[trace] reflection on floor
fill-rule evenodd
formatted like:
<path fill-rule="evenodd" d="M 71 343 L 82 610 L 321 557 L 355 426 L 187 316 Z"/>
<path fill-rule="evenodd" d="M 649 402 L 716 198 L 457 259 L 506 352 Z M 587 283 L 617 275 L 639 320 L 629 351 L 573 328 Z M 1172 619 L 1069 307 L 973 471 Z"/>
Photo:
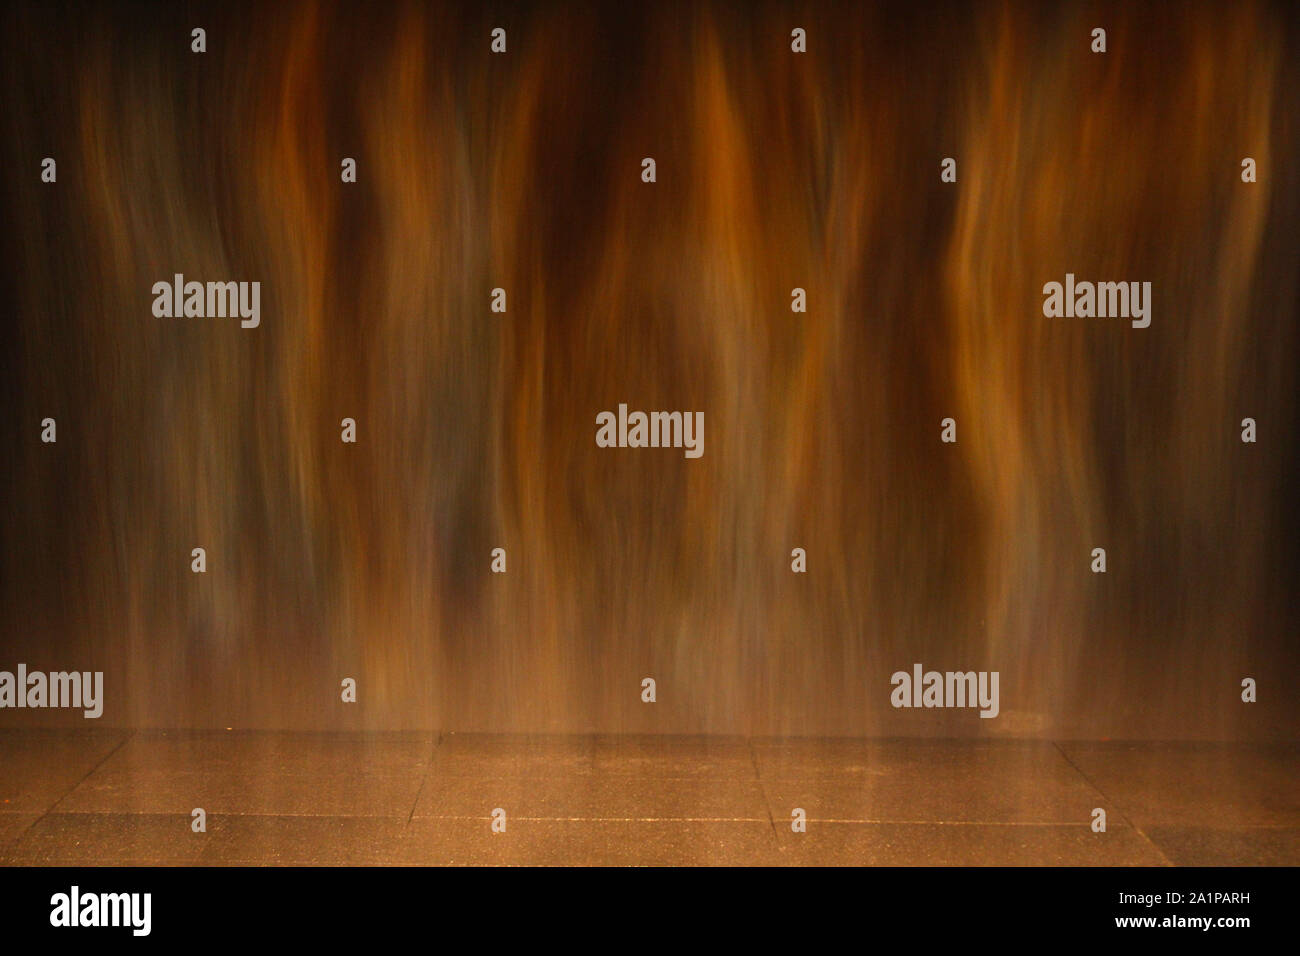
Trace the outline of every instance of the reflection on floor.
<path fill-rule="evenodd" d="M 0 731 L 0 865 L 232 864 L 370 865 L 413 864 L 632 865 L 1275 865 L 1300 863 L 1300 793 L 1296 745 L 1016 741 L 656 737 L 60 731 Z M 1106 832 L 1092 831 L 1094 808 L 1106 810 Z M 206 833 L 192 832 L 192 811 L 206 814 Z M 505 832 L 493 832 L 493 810 L 505 810 Z M 806 814 L 806 833 L 791 829 L 797 808 Z"/>

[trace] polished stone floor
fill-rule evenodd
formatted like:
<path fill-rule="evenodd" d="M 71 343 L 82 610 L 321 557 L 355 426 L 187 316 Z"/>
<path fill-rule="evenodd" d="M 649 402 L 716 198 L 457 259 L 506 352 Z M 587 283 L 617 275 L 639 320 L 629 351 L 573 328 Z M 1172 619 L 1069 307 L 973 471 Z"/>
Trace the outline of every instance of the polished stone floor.
<path fill-rule="evenodd" d="M 1295 745 L 879 739 L 825 739 L 214 732 L 12 731 L 0 731 L 0 865 L 290 864 L 307 865 L 534 864 L 552 865 L 1294 865 L 1300 862 L 1300 749 Z M 206 833 L 191 831 L 193 809 L 206 811 Z M 1105 833 L 1091 830 L 1093 809 L 1107 813 Z M 806 813 L 806 832 L 792 832 L 792 811 Z M 492 814 L 505 810 L 505 832 L 493 832 Z"/>

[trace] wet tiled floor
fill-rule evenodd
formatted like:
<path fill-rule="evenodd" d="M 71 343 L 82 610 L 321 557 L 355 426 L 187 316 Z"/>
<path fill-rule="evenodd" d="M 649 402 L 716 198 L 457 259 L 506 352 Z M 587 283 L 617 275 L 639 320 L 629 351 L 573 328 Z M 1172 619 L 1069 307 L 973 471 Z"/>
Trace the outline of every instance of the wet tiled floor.
<path fill-rule="evenodd" d="M 1300 863 L 1300 793 L 1296 745 L 1016 741 L 431 734 L 314 734 L 227 732 L 0 731 L 0 863 L 11 865 L 242 864 L 870 865 L 1271 865 Z M 206 811 L 206 833 L 192 832 L 193 809 Z M 1093 808 L 1106 810 L 1106 832 L 1092 831 Z M 505 832 L 493 832 L 492 817 L 498 807 L 505 812 Z M 796 808 L 806 816 L 806 832 L 791 829 Z"/>

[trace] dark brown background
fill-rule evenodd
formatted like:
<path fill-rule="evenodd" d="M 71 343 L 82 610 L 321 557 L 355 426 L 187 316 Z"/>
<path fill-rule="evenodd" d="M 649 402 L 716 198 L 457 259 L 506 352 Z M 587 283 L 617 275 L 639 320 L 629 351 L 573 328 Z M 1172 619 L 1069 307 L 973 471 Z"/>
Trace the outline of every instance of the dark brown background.
<path fill-rule="evenodd" d="M 890 5 L 652 4 L 636 6 L 10 5 L 0 23 L 3 100 L 3 412 L 0 416 L 0 668 L 105 670 L 105 725 L 1197 737 L 1295 736 L 1297 653 L 1297 134 L 1300 32 L 1286 5 Z M 1000 670 L 1002 717 L 889 708 L 889 675 L 918 661 L 938 670 Z M 618 406 L 705 412 L 705 456 L 596 448 L 595 415 Z M 1044 319 L 1041 287 L 1070 271 L 1081 279 L 1153 282 L 1151 328 L 1111 319 Z M 189 279 L 262 281 L 262 321 L 153 318 L 151 285 L 179 271 Z M 2 711 L 3 726 L 82 721 L 70 713 Z M 360 704 L 338 702 L 343 676 L 358 678 Z M 339 182 L 341 157 L 358 159 L 359 183 Z M 1091 548 L 1107 548 L 1109 573 L 1089 573 Z M 508 54 L 488 53 L 494 26 L 508 29 Z M 1243 676 L 1259 681 L 1259 704 L 1239 702 Z M 807 548 L 809 574 L 790 573 L 791 548 Z M 359 444 L 339 442 L 342 417 L 358 420 Z M 808 315 L 789 312 L 792 287 L 808 290 Z M 658 679 L 658 704 L 639 702 L 642 677 Z M 507 575 L 487 572 L 496 546 L 509 550 Z M 1092 27 L 1107 28 L 1109 53 L 1089 52 Z M 1258 160 L 1259 183 L 1240 182 L 1241 157 Z M 958 159 L 958 183 L 939 182 L 942 157 Z M 43 157 L 58 159 L 58 184 L 39 182 Z M 1243 417 L 1259 421 L 1259 443 L 1239 442 Z M 792 27 L 808 30 L 808 54 L 790 53 Z M 208 549 L 208 574 L 189 572 L 194 546 Z M 938 441 L 945 416 L 958 420 L 958 445 Z M 192 27 L 207 29 L 208 53 L 189 53 Z M 509 292 L 507 315 L 488 311 L 495 286 Z M 39 442 L 45 416 L 58 419 L 58 444 Z M 658 160 L 658 183 L 639 181 L 643 156 Z"/>

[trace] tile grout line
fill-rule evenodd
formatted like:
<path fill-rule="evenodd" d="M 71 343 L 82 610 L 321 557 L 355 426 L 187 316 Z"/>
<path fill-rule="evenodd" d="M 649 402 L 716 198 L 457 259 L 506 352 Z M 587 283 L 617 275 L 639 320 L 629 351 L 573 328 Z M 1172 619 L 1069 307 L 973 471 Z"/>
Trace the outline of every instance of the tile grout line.
<path fill-rule="evenodd" d="M 918 826 L 925 827 L 948 826 L 1049 828 L 1082 828 L 1091 826 L 1086 822 L 1066 822 L 957 820 L 842 818 L 808 817 L 809 822 L 855 826 Z M 770 812 L 766 818 L 742 817 L 636 816 L 515 816 L 510 819 L 534 822 L 688 822 L 761 823 L 765 820 L 775 826 Z M 493 819 L 485 815 L 441 814 L 427 819 L 484 821 Z M 1137 830 L 1129 824 L 1128 829 Z"/>
<path fill-rule="evenodd" d="M 766 790 L 762 780 L 753 746 L 753 738 L 747 736 L 746 740 L 756 780 L 760 788 L 768 818 L 777 850 L 780 851 L 780 837 L 776 829 L 774 820 Z"/>
<path fill-rule="evenodd" d="M 1169 866 L 1176 866 L 1158 845 L 1129 817 L 1120 804 L 1103 791 L 1101 787 L 1072 760 L 1056 740 L 1052 740 L 1053 745 L 1069 765 L 1100 795 L 1118 809 L 1120 815 L 1137 834 L 1150 845 Z"/>
<path fill-rule="evenodd" d="M 406 827 L 410 826 L 415 812 L 418 807 L 421 796 L 425 785 L 429 777 L 433 771 L 435 754 L 443 739 L 443 734 L 439 731 L 429 752 L 429 765 L 422 779 L 406 822 Z"/>

